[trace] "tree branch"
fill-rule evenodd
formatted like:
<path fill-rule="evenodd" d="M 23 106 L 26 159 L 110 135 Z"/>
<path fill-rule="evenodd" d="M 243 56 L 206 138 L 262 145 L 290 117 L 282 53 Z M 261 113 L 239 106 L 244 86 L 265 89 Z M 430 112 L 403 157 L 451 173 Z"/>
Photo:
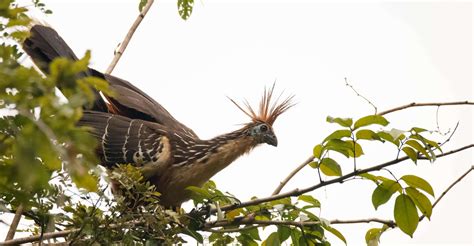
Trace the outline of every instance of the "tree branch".
<path fill-rule="evenodd" d="M 338 183 L 343 183 L 348 179 L 356 176 L 361 174 L 379 170 L 386 167 L 405 161 L 409 159 L 406 155 L 405 157 L 399 158 L 374 166 L 364 169 L 359 169 L 347 174 L 334 179 L 328 180 L 306 188 L 300 189 L 294 189 L 294 190 L 263 198 L 251 200 L 246 202 L 239 203 L 226 206 L 220 208 L 221 211 L 227 211 L 239 208 L 255 205 L 262 203 L 280 199 L 288 197 L 297 196 L 326 186 L 331 184 Z M 435 156 L 438 158 L 450 155 L 470 148 L 474 147 L 474 144 L 470 144 L 457 149 L 455 149 Z M 208 211 L 203 211 L 195 212 L 199 215 L 204 215 L 210 213 L 215 213 L 218 211 L 214 208 L 212 208 Z M 428 158 L 420 156 L 418 159 L 421 160 L 425 160 Z"/>
<path fill-rule="evenodd" d="M 123 41 L 122 42 L 119 47 L 116 51 L 113 59 L 106 71 L 105 74 L 110 74 L 113 70 L 117 64 L 128 45 L 130 41 L 136 30 L 144 18 L 151 7 L 154 1 L 155 0 L 148 0 L 146 5 L 145 5 L 133 24 L 132 25 Z"/>
<path fill-rule="evenodd" d="M 15 213 L 14 217 L 12 221 L 7 234 L 5 240 L 6 241 L 13 239 L 17 229 L 22 216 L 23 210 L 23 206 L 24 205 L 20 204 L 17 209 Z"/>
<path fill-rule="evenodd" d="M 253 216 L 249 217 L 242 216 L 244 217 L 238 217 L 231 221 L 226 220 L 216 221 L 207 222 L 204 226 L 204 231 L 214 232 L 221 233 L 228 233 L 237 232 L 245 230 L 256 227 L 271 225 L 281 225 L 298 226 L 298 227 L 310 225 L 320 224 L 320 221 L 307 221 L 303 222 L 287 221 L 265 221 L 255 220 Z M 384 224 L 392 228 L 398 227 L 395 221 L 377 218 L 368 218 L 366 219 L 361 219 L 345 220 L 335 219 L 330 221 L 330 224 L 351 224 L 368 223 L 375 222 L 379 223 Z M 472 171 L 474 170 L 474 166 L 471 166 L 470 168 L 445 189 L 440 197 L 434 202 L 432 207 L 434 208 L 447 193 L 457 184 L 463 179 Z M 219 230 L 211 229 L 217 227 L 234 226 L 238 226 L 240 225 L 251 225 L 251 227 L 235 228 L 225 229 Z M 421 221 L 426 217 L 422 214 L 419 218 L 419 221 Z"/>
<path fill-rule="evenodd" d="M 438 103 L 440 102 L 430 103 L 415 103 L 415 102 L 394 108 L 378 113 L 378 115 L 385 115 L 397 111 L 403 110 L 411 107 L 430 106 L 436 106 L 441 107 L 439 106 L 458 105 L 474 105 L 474 102 L 464 101 L 457 102 L 444 102 Z M 311 155 L 306 161 L 295 168 L 278 186 L 271 195 L 276 195 L 280 193 L 282 189 L 302 168 L 311 162 L 315 158 Z M 348 83 L 345 77 L 346 85 L 348 86 L 359 96 L 360 96 L 371 104 L 375 108 L 375 112 L 377 112 L 377 107 L 370 102 L 369 100 L 362 96 Z M 457 128 L 459 123 L 458 123 L 455 128 L 453 132 L 447 140 L 443 144 L 449 141 L 453 135 Z"/>
<path fill-rule="evenodd" d="M 397 107 L 378 113 L 378 115 L 385 115 L 393 112 L 402 110 L 413 107 L 433 106 L 442 106 L 461 105 L 474 105 L 474 102 L 466 101 L 459 101 L 455 102 L 441 102 L 425 103 L 414 103 L 416 102 L 411 103 L 401 106 Z"/>
<path fill-rule="evenodd" d="M 295 169 L 282 181 L 280 183 L 277 188 L 276 188 L 272 194 L 272 195 L 276 195 L 280 193 L 282 189 L 289 181 L 291 179 L 303 168 L 307 165 L 312 161 L 313 161 L 314 157 L 312 154 L 310 157 L 309 157 Z"/>

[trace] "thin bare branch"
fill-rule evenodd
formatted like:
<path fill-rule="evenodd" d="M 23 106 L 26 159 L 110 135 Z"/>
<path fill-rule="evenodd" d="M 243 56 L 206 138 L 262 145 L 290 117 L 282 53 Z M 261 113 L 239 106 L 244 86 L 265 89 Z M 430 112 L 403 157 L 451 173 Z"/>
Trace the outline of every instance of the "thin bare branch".
<path fill-rule="evenodd" d="M 337 219 L 333 220 L 330 221 L 331 224 L 351 224 L 366 223 L 375 222 L 387 225 L 388 226 L 393 228 L 396 227 L 396 223 L 392 220 L 387 220 L 376 218 L 367 218 L 369 219 L 364 219 L 346 220 L 341 220 Z"/>
<path fill-rule="evenodd" d="M 435 106 L 442 106 L 461 105 L 474 105 L 474 102 L 466 101 L 458 101 L 456 102 L 443 102 L 423 103 L 414 103 L 416 102 L 411 103 L 401 106 L 397 107 L 384 111 L 378 113 L 378 115 L 385 115 L 393 112 L 402 110 L 413 107 Z"/>
<path fill-rule="evenodd" d="M 37 235 L 21 238 L 9 240 L 2 242 L 0 242 L 0 246 L 7 245 L 16 245 L 37 242 L 41 240 L 46 240 L 56 238 L 61 238 L 66 237 L 72 233 L 76 233 L 81 229 L 77 228 L 76 228 L 74 229 L 59 231 L 55 232 L 45 233 L 41 235 Z M 108 225 L 111 229 L 126 225 L 137 225 L 143 223 L 143 221 L 139 220 L 135 220 L 137 221 L 132 221 L 124 223 L 118 224 L 114 224 Z"/>
<path fill-rule="evenodd" d="M 434 208 L 445 195 L 457 184 L 463 179 L 472 171 L 474 170 L 474 165 L 473 165 L 463 174 L 450 185 L 446 188 L 434 203 L 433 202 L 432 208 Z M 419 221 L 423 220 L 425 216 L 423 215 L 421 215 Z"/>
<path fill-rule="evenodd" d="M 297 196 L 326 186 L 331 184 L 338 183 L 343 183 L 348 179 L 364 173 L 381 170 L 381 169 L 410 159 L 406 156 L 404 157 L 398 158 L 381 164 L 364 169 L 360 169 L 339 177 L 319 183 L 315 185 L 301 189 L 294 189 L 294 190 L 263 198 L 251 200 L 246 202 L 225 206 L 220 208 L 221 211 L 227 211 L 232 210 L 238 208 L 245 207 L 271 201 L 280 199 L 288 197 Z M 474 144 L 470 144 L 460 148 L 452 150 L 435 156 L 438 158 L 446 156 L 474 147 Z M 213 208 L 208 211 L 204 211 L 196 212 L 200 215 L 211 213 L 216 213 L 217 209 Z M 422 160 L 426 160 L 426 157 L 421 156 L 417 159 Z"/>
<path fill-rule="evenodd" d="M 377 110 L 378 110 L 376 106 L 369 100 L 364 96 L 357 92 L 354 87 L 350 84 L 349 83 L 347 79 L 348 78 L 344 78 L 346 86 L 350 87 L 356 95 L 362 98 L 366 101 L 374 108 L 375 112 L 374 114 L 377 114 Z"/>
<path fill-rule="evenodd" d="M 272 194 L 272 195 L 276 195 L 280 193 L 282 189 L 289 181 L 291 179 L 303 168 L 311 162 L 315 158 L 312 155 L 309 157 L 302 163 L 296 168 L 282 181 L 280 183 L 277 188 L 276 188 Z"/>
<path fill-rule="evenodd" d="M 115 53 L 112 61 L 107 69 L 105 73 L 107 74 L 111 74 L 111 73 L 117 64 L 128 45 L 135 32 L 142 21 L 151 7 L 154 1 L 155 0 L 148 0 L 146 5 L 145 5 L 133 24 L 132 25 L 128 32 L 126 36 Z"/>
<path fill-rule="evenodd" d="M 9 228 L 5 241 L 13 239 L 17 229 L 22 216 L 23 210 L 23 206 L 24 205 L 20 204 L 17 209 L 15 213 L 14 217 Z"/>

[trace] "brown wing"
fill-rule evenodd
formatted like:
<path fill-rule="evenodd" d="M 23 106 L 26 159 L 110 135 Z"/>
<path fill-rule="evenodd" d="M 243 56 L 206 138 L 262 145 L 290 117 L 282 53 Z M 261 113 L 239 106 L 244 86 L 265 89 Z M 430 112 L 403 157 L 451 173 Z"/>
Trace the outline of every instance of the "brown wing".
<path fill-rule="evenodd" d="M 169 164 L 172 160 L 172 150 L 167 131 L 163 126 L 141 120 L 127 118 L 127 117 L 102 112 L 90 111 L 84 111 L 84 115 L 79 122 L 79 126 L 87 126 L 91 128 L 90 132 L 99 142 L 98 152 L 102 160 L 102 165 L 110 167 L 122 163 L 130 163 L 137 166 L 141 166 L 146 164 L 159 165 Z"/>
<path fill-rule="evenodd" d="M 107 97 L 110 104 L 109 110 L 113 113 L 125 116 L 134 119 L 140 119 L 158 123 L 165 126 L 173 131 L 182 132 L 193 138 L 198 138 L 194 131 L 178 121 L 162 106 L 148 95 L 127 81 L 111 75 L 103 74 L 95 70 L 91 69 L 92 75 L 98 77 L 102 78 L 109 82 L 109 86 L 113 89 L 115 93 L 114 97 Z"/>

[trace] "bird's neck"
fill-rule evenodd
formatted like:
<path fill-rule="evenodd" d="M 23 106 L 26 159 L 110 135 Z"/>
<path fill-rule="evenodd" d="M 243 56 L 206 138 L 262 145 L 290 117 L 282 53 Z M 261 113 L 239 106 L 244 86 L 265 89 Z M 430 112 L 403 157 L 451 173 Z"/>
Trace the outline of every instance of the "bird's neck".
<path fill-rule="evenodd" d="M 202 177 L 206 179 L 206 180 L 211 178 L 212 176 L 226 167 L 242 155 L 248 152 L 256 146 L 257 144 L 253 138 L 245 134 L 245 128 L 243 128 L 232 132 L 218 136 L 210 140 L 204 141 L 210 147 L 207 151 L 208 154 L 203 157 L 203 161 L 199 164 L 205 171 L 207 177 Z"/>

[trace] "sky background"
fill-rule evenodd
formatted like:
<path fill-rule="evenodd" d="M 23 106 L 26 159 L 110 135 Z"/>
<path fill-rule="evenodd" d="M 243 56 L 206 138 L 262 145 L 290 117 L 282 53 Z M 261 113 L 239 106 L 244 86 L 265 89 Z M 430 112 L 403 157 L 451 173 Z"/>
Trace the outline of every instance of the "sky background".
<path fill-rule="evenodd" d="M 391 3 L 372 1 L 362 3 L 334 1 L 222 1 L 208 0 L 196 1 L 192 17 L 187 21 L 180 20 L 175 1 L 156 1 L 134 36 L 113 74 L 129 81 L 150 95 L 204 139 L 237 129 L 248 120 L 226 97 L 257 103 L 265 86 L 271 86 L 276 79 L 276 90 L 295 95 L 298 104 L 278 119 L 274 126 L 279 142 L 278 147 L 260 146 L 212 178 L 221 190 L 230 192 L 242 200 L 270 195 L 281 180 L 312 153 L 312 148 L 337 127 L 325 122 L 326 116 L 358 118 L 373 113 L 373 108 L 344 84 L 344 78 L 381 110 L 415 102 L 438 102 L 472 100 L 472 4 L 468 2 L 444 2 Z M 46 21 L 58 31 L 80 57 L 87 50 L 92 50 L 92 67 L 104 71 L 112 59 L 114 50 L 125 35 L 138 14 L 138 1 L 83 0 L 73 1 L 45 0 L 46 5 L 55 12 L 48 17 L 38 14 L 36 18 Z M 382 245 L 473 245 L 473 183 L 471 174 L 452 190 L 434 209 L 431 221 L 425 220 L 420 223 L 413 239 L 396 229 L 382 234 Z M 357 180 L 324 188 L 312 193 L 323 204 L 319 216 L 328 219 L 357 219 L 374 217 L 392 219 L 394 198 L 375 212 L 371 202 L 371 195 L 375 185 L 371 182 Z M 416 166 L 410 162 L 403 162 L 392 169 L 395 175 L 415 174 L 431 182 L 437 196 L 473 164 L 473 151 L 469 150 L 439 160 L 434 163 L 421 162 Z M 457 132 L 444 148 L 445 152 L 473 142 L 473 123 L 472 106 L 442 107 L 439 111 L 439 126 L 444 132 L 461 122 Z M 436 107 L 411 109 L 386 115 L 391 127 L 402 129 L 415 126 L 436 130 Z M 396 153 L 394 146 L 368 143 L 364 155 L 359 161 L 360 169 L 393 159 Z M 377 224 L 335 225 L 347 238 L 349 245 L 363 245 L 366 229 L 381 226 Z M 316 170 L 304 168 L 283 190 L 306 187 L 318 182 Z M 350 172 L 353 168 L 351 159 L 338 158 L 344 172 Z M 330 236 L 337 246 L 340 241 Z"/>

